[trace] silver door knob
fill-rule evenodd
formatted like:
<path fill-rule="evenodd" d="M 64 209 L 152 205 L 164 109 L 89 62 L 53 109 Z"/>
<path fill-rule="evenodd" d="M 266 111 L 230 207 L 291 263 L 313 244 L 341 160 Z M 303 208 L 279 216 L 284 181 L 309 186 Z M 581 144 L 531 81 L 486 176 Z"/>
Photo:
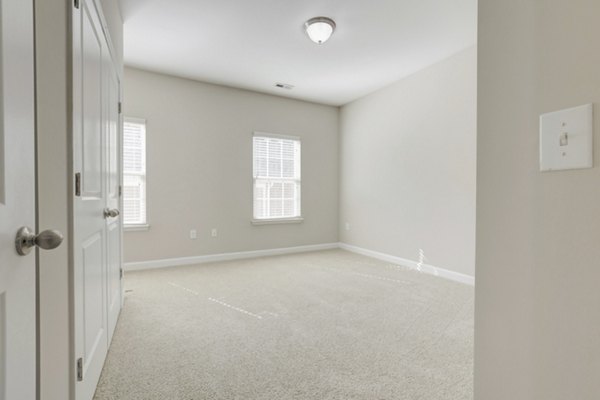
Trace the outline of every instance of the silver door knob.
<path fill-rule="evenodd" d="M 17 253 L 23 256 L 29 254 L 32 248 L 36 246 L 48 250 L 57 248 L 62 242 L 64 238 L 61 232 L 54 230 L 46 230 L 37 235 L 33 231 L 31 228 L 25 227 L 21 227 L 17 233 L 15 240 L 15 245 Z"/>
<path fill-rule="evenodd" d="M 106 208 L 104 211 L 104 218 L 114 218 L 120 215 L 120 213 L 118 209 L 112 209 Z"/>

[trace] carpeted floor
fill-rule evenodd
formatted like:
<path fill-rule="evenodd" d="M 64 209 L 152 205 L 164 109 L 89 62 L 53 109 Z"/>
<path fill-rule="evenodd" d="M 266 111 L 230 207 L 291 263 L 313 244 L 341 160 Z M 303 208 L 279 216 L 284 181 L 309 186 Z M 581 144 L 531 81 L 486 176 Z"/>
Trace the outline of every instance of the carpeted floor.
<path fill-rule="evenodd" d="M 344 400 L 354 399 L 367 400 L 462 400 L 472 399 L 473 341 L 473 288 L 344 251 L 328 251 L 126 273 L 126 301 L 94 399 L 153 400 L 285 400 L 289 399 Z"/>

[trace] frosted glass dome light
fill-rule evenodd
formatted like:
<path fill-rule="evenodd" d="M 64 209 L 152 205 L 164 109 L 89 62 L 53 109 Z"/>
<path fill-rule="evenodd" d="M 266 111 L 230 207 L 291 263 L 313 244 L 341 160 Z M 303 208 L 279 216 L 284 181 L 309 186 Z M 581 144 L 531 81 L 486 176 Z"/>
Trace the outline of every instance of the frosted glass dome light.
<path fill-rule="evenodd" d="M 305 30 L 307 34 L 311 40 L 319 45 L 325 43 L 332 35 L 336 27 L 336 23 L 332 19 L 325 17 L 316 17 L 312 18 L 305 23 Z"/>

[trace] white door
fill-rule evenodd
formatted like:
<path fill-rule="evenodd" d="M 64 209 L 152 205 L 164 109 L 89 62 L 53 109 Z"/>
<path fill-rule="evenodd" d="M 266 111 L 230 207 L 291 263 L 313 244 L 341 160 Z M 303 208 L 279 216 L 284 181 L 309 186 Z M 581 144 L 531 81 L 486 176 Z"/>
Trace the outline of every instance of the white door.
<path fill-rule="evenodd" d="M 24 227 L 35 228 L 35 148 L 34 99 L 33 0 L 0 0 L 0 205 L 0 400 L 25 399 L 36 399 L 36 252 L 31 250 L 36 241 L 46 247 L 59 238 L 47 233 L 37 238 L 31 231 L 28 235 L 19 228 Z M 20 242 L 22 255 L 18 253 L 16 247 L 16 234 L 20 230 L 22 234 Z M 58 239 L 51 247 L 60 244 Z"/>
<path fill-rule="evenodd" d="M 120 280 L 121 258 L 121 224 L 119 213 L 120 160 L 119 96 L 119 81 L 101 19 L 101 14 L 97 8 L 98 2 L 91 0 L 79 0 L 79 8 L 73 9 L 73 167 L 75 183 L 73 218 L 74 307 L 75 365 L 75 394 L 77 400 L 91 400 L 94 394 L 121 307 L 121 285 Z"/>
<path fill-rule="evenodd" d="M 120 148 L 121 138 L 120 107 L 119 103 L 120 93 L 119 77 L 114 67 L 114 63 L 111 58 L 106 57 L 106 114 L 105 129 L 106 133 L 107 153 L 106 157 L 107 167 L 106 181 L 107 187 L 106 209 L 107 213 L 106 223 L 107 241 L 107 308 L 109 344 L 115 328 L 121 308 L 121 297 L 122 292 L 121 283 L 122 276 L 121 271 L 121 219 L 119 211 L 121 207 L 121 163 Z"/>
<path fill-rule="evenodd" d="M 102 64 L 104 56 L 103 34 L 94 3 L 88 0 L 83 0 L 74 14 L 73 25 L 74 42 L 73 47 L 73 90 L 73 168 L 75 175 L 74 214 L 74 289 L 76 377 L 76 399 L 92 399 L 108 348 L 107 320 L 106 311 L 106 260 L 105 256 L 106 242 L 104 213 L 106 186 L 103 171 L 105 167 L 105 153 L 102 94 L 103 72 Z"/>

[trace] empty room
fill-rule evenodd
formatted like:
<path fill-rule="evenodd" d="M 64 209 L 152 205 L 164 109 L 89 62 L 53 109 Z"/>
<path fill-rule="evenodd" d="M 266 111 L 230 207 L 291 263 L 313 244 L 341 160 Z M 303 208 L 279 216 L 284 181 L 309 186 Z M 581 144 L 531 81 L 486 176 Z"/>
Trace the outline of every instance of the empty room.
<path fill-rule="evenodd" d="M 598 48 L 600 5 L 589 0 L 376 0 L 278 0 L 1 0 L 0 214 L 0 400 L 398 400 L 597 400 L 600 396 L 600 290 L 600 197 L 596 105 L 600 98 L 600 54 Z"/>
<path fill-rule="evenodd" d="M 268 2 L 205 3 L 125 2 L 120 3 L 124 21 L 123 126 L 123 207 L 124 305 L 94 398 L 232 398 L 405 398 L 428 397 L 467 399 L 472 397 L 476 139 L 476 4 L 472 1 L 444 5 L 438 1 L 407 7 L 390 1 L 368 6 L 361 2 L 274 5 Z"/>

